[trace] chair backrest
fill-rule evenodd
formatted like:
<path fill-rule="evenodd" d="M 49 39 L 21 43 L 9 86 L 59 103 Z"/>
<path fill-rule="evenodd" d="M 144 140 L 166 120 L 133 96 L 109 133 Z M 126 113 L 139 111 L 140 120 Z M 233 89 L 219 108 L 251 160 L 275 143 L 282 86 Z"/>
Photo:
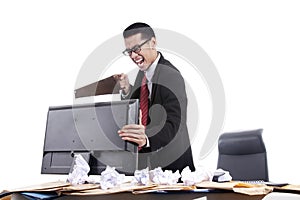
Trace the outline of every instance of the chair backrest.
<path fill-rule="evenodd" d="M 266 149 L 263 141 L 262 136 L 263 129 L 259 129 L 255 130 L 251 130 L 236 132 L 232 132 L 224 133 L 219 137 L 218 146 L 219 153 L 218 162 L 218 167 L 230 172 L 230 174 L 234 180 L 243 180 L 247 181 L 260 180 L 267 181 L 269 180 L 268 176 L 267 157 Z"/>

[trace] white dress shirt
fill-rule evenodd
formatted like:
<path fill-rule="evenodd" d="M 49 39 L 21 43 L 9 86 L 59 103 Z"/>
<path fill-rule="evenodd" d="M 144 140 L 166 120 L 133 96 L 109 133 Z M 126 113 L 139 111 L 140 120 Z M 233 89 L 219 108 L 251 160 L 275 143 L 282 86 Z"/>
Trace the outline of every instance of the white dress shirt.
<path fill-rule="evenodd" d="M 154 62 L 152 63 L 144 73 L 145 73 L 147 80 L 147 84 L 149 92 L 149 98 L 151 98 L 152 88 L 152 78 L 154 74 L 156 68 L 159 60 L 161 56 L 159 52 L 158 51 L 158 55 Z"/>

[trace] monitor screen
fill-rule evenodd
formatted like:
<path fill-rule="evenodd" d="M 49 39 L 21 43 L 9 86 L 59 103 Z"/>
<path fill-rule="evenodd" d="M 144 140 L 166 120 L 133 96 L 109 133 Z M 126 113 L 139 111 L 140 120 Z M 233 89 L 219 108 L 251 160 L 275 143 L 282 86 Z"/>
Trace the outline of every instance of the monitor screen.
<path fill-rule="evenodd" d="M 119 137 L 117 131 L 127 124 L 138 124 L 139 106 L 138 100 L 122 100 L 124 101 L 103 102 L 92 104 L 84 104 L 69 106 L 61 106 L 49 107 L 47 119 L 41 172 L 44 174 L 68 174 L 73 163 L 75 154 L 81 154 L 86 159 L 90 166 L 90 174 L 100 174 L 108 166 L 115 167 L 117 171 L 131 176 L 137 168 L 137 146 L 132 143 L 124 141 Z"/>

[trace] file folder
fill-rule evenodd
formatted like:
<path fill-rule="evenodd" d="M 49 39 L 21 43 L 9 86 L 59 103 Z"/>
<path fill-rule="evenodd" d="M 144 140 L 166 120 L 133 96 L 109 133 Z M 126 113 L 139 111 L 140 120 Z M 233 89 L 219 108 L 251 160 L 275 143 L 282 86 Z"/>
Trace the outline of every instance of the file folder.
<path fill-rule="evenodd" d="M 120 87 L 117 76 L 111 76 L 107 78 L 101 80 L 82 87 L 77 89 L 76 88 L 74 92 L 75 94 L 75 98 L 85 97 L 92 96 L 102 95 L 107 94 L 118 94 L 120 89 Z"/>

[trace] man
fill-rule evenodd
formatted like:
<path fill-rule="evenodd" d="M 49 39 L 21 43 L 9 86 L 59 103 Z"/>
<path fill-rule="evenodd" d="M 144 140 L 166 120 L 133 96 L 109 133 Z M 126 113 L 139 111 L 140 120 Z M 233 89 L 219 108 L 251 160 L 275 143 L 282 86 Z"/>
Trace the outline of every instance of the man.
<path fill-rule="evenodd" d="M 179 71 L 167 60 L 163 56 L 156 48 L 156 38 L 153 29 L 148 25 L 144 23 L 134 23 L 125 29 L 123 33 L 126 49 L 123 53 L 131 58 L 134 63 L 140 68 L 133 86 L 129 84 L 128 76 L 124 74 L 119 75 L 120 86 L 123 91 L 122 97 L 125 99 L 140 99 L 141 118 L 141 124 L 138 125 L 134 124 L 126 125 L 118 132 L 121 138 L 128 141 L 136 143 L 139 147 L 139 162 L 140 168 L 150 167 L 152 169 L 159 166 L 165 169 L 174 171 L 183 169 L 188 165 L 193 172 L 195 170 L 186 123 L 187 100 L 184 81 Z"/>

